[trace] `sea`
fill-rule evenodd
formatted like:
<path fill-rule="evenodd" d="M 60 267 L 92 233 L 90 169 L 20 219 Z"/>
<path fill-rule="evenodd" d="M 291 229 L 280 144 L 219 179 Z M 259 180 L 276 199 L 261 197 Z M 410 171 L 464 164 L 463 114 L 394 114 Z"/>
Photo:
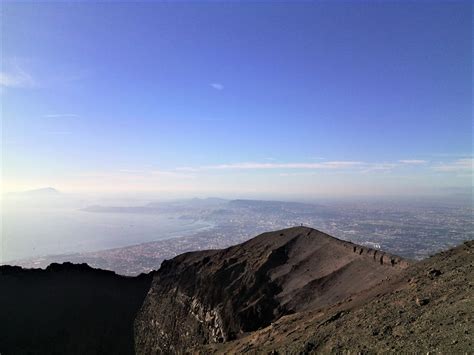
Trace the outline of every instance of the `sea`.
<path fill-rule="evenodd" d="M 190 235 L 213 227 L 212 223 L 208 221 L 187 219 L 178 219 L 174 216 L 155 214 L 123 213 L 94 213 L 75 208 L 51 208 L 46 205 L 42 208 L 25 206 L 1 208 L 1 231 L 0 262 L 4 264 L 14 260 L 19 260 L 42 256 L 94 251 L 122 247 L 146 242 Z"/>

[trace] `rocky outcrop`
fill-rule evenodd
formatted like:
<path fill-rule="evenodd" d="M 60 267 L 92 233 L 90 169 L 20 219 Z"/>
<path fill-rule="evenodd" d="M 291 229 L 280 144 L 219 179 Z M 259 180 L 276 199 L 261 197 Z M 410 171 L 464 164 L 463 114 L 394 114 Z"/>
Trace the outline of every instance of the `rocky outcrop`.
<path fill-rule="evenodd" d="M 85 264 L 51 264 L 46 270 L 36 269 L 27 269 L 11 266 L 0 266 L 0 354 L 134 354 L 133 321 L 149 289 L 152 278 L 151 274 L 131 278 L 117 275 L 113 272 L 92 268 Z"/>
<path fill-rule="evenodd" d="M 371 257 L 375 262 L 379 262 L 380 264 L 384 264 L 392 266 L 392 267 L 405 268 L 409 265 L 408 261 L 398 256 L 394 255 L 375 249 L 364 247 L 348 242 L 344 242 L 347 248 L 351 248 L 354 253 L 358 253 L 360 255 L 365 255 Z"/>
<path fill-rule="evenodd" d="M 165 262 L 155 276 L 150 290 L 135 322 L 136 349 L 139 354 L 184 352 L 204 344 L 224 342 L 239 338 L 244 334 L 267 326 L 284 315 L 330 305 L 375 285 L 388 277 L 398 274 L 407 265 L 401 258 L 381 255 L 384 262 L 374 262 L 373 254 L 365 252 L 354 252 L 353 244 L 347 243 L 310 228 L 298 227 L 276 232 L 265 233 L 245 243 L 223 250 L 204 251 L 184 254 Z M 392 264 L 384 260 L 396 260 Z"/>
<path fill-rule="evenodd" d="M 457 247 L 411 265 L 400 273 L 387 280 L 335 304 L 319 309 L 312 309 L 281 318 L 269 326 L 228 343 L 207 345 L 196 349 L 195 353 L 206 354 L 214 353 L 231 354 L 253 353 L 274 354 L 324 354 L 328 353 L 347 354 L 414 353 L 471 354 L 474 343 L 474 241 L 469 241 Z"/>

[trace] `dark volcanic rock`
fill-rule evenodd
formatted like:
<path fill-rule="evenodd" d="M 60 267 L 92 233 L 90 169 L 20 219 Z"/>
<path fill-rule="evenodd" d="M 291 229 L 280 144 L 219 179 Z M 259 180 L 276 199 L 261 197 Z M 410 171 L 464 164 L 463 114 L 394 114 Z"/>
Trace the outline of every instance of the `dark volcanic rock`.
<path fill-rule="evenodd" d="M 337 353 L 346 354 L 415 353 L 472 354 L 474 342 L 474 241 L 469 241 L 457 247 L 411 265 L 393 278 L 352 296 L 349 300 L 319 309 L 312 309 L 281 318 L 270 326 L 245 335 L 237 340 L 222 344 L 210 344 L 196 349 L 195 353 L 207 354 L 212 353 L 238 354 L 243 352 L 266 353 L 273 351 L 284 354 L 312 353 L 316 354 Z M 435 279 L 426 273 L 430 269 L 443 270 Z M 306 344 L 313 344 L 309 349 Z"/>
<path fill-rule="evenodd" d="M 119 276 L 112 272 L 92 268 L 85 264 L 77 265 L 69 263 L 51 264 L 46 270 L 36 269 L 24 269 L 20 267 L 0 266 L 0 354 L 130 354 L 134 353 L 133 332 L 133 320 L 150 286 L 152 275 L 143 275 L 133 278 Z"/>
<path fill-rule="evenodd" d="M 270 353 L 274 354 L 299 353 L 355 353 L 418 352 L 469 353 L 472 349 L 474 332 L 473 325 L 474 245 L 472 241 L 417 263 L 411 263 L 392 255 L 339 240 L 310 228 L 298 227 L 260 235 L 242 244 L 226 249 L 186 253 L 164 262 L 158 272 L 133 278 L 120 276 L 112 272 L 94 269 L 85 264 L 52 264 L 45 270 L 0 266 L 0 354 L 124 354 L 136 352 L 140 354 L 173 353 Z"/>
<path fill-rule="evenodd" d="M 408 264 L 398 257 L 342 241 L 310 228 L 298 227 L 276 232 L 265 233 L 245 243 L 227 249 L 188 253 L 164 262 L 154 278 L 151 289 L 135 322 L 136 346 L 137 353 L 182 352 L 203 344 L 225 342 L 267 326 L 284 315 L 325 306 L 341 301 L 353 294 L 369 288 L 387 278 L 400 273 Z"/>

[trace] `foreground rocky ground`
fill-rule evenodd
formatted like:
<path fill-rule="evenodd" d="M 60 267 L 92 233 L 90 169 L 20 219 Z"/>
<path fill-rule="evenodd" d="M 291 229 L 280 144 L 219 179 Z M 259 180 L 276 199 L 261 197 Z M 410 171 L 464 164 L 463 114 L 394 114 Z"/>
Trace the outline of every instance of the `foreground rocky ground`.
<path fill-rule="evenodd" d="M 472 353 L 474 341 L 474 240 L 416 263 L 386 253 L 340 240 L 310 228 L 298 227 L 262 234 L 244 243 L 225 249 L 186 253 L 164 262 L 158 271 L 136 277 L 123 277 L 112 272 L 69 263 L 51 265 L 45 270 L 0 265 L 0 354 L 92 354 L 259 353 L 270 354 L 347 353 Z"/>
<path fill-rule="evenodd" d="M 355 353 L 365 353 L 396 352 L 411 353 L 430 352 L 451 354 L 472 352 L 474 341 L 474 241 L 468 241 L 458 247 L 441 253 L 411 266 L 398 276 L 385 280 L 376 287 L 353 296 L 341 303 L 328 307 L 283 317 L 269 326 L 229 343 L 202 347 L 201 352 L 214 352 L 237 353 L 243 352 L 312 353 L 346 352 Z"/>

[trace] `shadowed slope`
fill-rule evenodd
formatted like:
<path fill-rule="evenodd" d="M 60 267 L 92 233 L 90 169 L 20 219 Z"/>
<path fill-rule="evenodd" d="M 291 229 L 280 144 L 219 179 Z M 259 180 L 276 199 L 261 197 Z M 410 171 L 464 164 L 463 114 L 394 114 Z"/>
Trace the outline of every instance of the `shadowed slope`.
<path fill-rule="evenodd" d="M 150 286 L 152 275 L 143 275 L 133 278 L 119 276 L 112 272 L 91 268 L 85 264 L 79 265 L 65 264 L 51 264 L 46 270 L 34 269 L 23 269 L 19 267 L 0 266 L 0 353 L 5 354 L 130 354 L 134 353 L 133 332 L 133 320 Z"/>

